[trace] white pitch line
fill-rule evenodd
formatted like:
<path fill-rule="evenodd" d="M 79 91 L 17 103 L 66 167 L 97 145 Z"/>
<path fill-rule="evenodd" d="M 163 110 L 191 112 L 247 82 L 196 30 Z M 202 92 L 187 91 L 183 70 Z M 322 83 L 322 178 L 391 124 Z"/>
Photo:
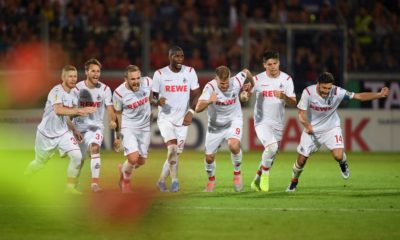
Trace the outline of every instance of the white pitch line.
<path fill-rule="evenodd" d="M 388 212 L 399 213 L 400 209 L 397 208 L 389 209 L 363 208 L 350 209 L 343 208 L 335 209 L 313 208 L 268 208 L 246 207 L 242 207 L 238 208 L 230 207 L 216 207 L 204 206 L 182 207 L 172 207 L 165 206 L 161 207 L 152 207 L 155 209 L 169 209 L 192 210 L 197 210 L 220 211 L 231 211 L 235 210 L 244 211 L 296 211 L 327 211 L 332 212 L 336 211 L 345 212 Z"/>

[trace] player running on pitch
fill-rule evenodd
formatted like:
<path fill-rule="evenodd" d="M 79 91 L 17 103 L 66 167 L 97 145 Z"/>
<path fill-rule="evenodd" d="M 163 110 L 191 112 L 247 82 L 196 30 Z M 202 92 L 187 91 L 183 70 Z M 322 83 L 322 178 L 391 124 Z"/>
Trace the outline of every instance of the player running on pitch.
<path fill-rule="evenodd" d="M 340 103 L 345 99 L 353 99 L 361 101 L 368 101 L 387 97 L 389 93 L 389 88 L 383 87 L 379 93 L 370 92 L 356 93 L 350 92 L 340 87 L 333 85 L 334 81 L 333 75 L 328 72 L 323 72 L 317 79 L 317 84 L 312 85 L 304 89 L 300 100 L 297 106 L 299 110 L 298 114 L 299 120 L 304 127 L 300 142 L 297 148 L 298 156 L 296 161 L 293 166 L 292 179 L 286 191 L 291 192 L 296 190 L 299 178 L 310 155 L 318 150 L 321 145 L 325 145 L 331 152 L 333 157 L 339 164 L 343 178 L 348 179 L 350 175 L 350 171 L 348 166 L 347 159 L 344 149 L 344 142 L 341 129 L 339 116 L 337 112 Z"/>

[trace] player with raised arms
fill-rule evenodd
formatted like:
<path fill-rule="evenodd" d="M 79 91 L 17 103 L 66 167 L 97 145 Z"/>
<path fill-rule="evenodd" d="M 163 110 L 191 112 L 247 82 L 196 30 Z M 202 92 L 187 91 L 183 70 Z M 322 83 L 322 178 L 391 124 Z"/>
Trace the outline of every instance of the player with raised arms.
<path fill-rule="evenodd" d="M 343 178 L 348 180 L 350 173 L 347 161 L 347 157 L 344 151 L 344 142 L 340 122 L 340 118 L 337 112 L 337 108 L 344 99 L 352 99 L 362 101 L 368 101 L 376 99 L 386 98 L 389 93 L 389 88 L 385 87 L 378 93 L 371 92 L 353 93 L 334 85 L 334 77 L 330 72 L 325 72 L 317 77 L 317 83 L 308 87 L 303 90 L 301 98 L 297 106 L 299 120 L 304 127 L 299 144 L 297 148 L 298 156 L 296 161 L 293 166 L 292 175 L 292 179 L 286 191 L 291 192 L 296 190 L 299 178 L 303 170 L 307 160 L 311 154 L 319 150 L 323 144 L 331 151 L 333 157 L 339 164 Z"/>

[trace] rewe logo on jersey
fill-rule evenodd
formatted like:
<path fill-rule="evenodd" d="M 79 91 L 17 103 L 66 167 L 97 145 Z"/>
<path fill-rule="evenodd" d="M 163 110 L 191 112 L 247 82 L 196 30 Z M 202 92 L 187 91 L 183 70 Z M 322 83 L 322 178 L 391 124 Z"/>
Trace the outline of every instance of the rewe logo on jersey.
<path fill-rule="evenodd" d="M 236 98 L 232 98 L 234 99 L 228 99 L 222 102 L 218 101 L 214 104 L 218 105 L 231 105 L 235 103 L 236 103 Z"/>
<path fill-rule="evenodd" d="M 99 107 L 101 106 L 101 102 L 95 102 L 87 101 L 85 102 L 80 102 L 80 107 Z"/>
<path fill-rule="evenodd" d="M 139 100 L 128 105 L 127 107 L 133 109 L 138 107 L 148 102 L 149 102 L 149 98 L 148 97 L 144 97 L 146 98 L 143 98 Z"/>
<path fill-rule="evenodd" d="M 323 112 L 328 111 L 332 109 L 332 107 L 320 107 L 313 104 L 310 104 L 310 108 L 316 111 L 321 111 Z"/>
<path fill-rule="evenodd" d="M 275 97 L 274 91 L 272 90 L 268 90 L 266 91 L 262 91 L 262 95 L 265 97 Z"/>
<path fill-rule="evenodd" d="M 166 85 L 165 87 L 165 91 L 168 92 L 187 92 L 188 90 L 188 86 L 186 85 Z"/>

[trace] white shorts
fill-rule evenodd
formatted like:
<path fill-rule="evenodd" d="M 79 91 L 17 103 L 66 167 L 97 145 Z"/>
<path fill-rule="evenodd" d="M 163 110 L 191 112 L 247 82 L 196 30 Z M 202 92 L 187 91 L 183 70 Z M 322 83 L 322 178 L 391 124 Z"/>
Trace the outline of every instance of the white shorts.
<path fill-rule="evenodd" d="M 158 118 L 157 124 L 161 134 L 165 143 L 171 140 L 176 139 L 177 139 L 177 148 L 178 153 L 182 153 L 186 139 L 188 128 L 188 126 L 176 126 L 171 123 L 171 122 L 164 120 Z"/>
<path fill-rule="evenodd" d="M 297 148 L 297 152 L 308 158 L 312 153 L 317 151 L 324 144 L 329 150 L 344 148 L 344 144 L 341 127 L 336 127 L 326 132 L 320 133 L 315 133 L 313 136 L 303 131 L 301 138 L 300 143 Z"/>
<path fill-rule="evenodd" d="M 257 125 L 255 128 L 256 133 L 258 137 L 258 138 L 263 145 L 264 147 L 269 145 L 273 143 L 278 143 L 281 141 L 283 132 L 282 130 L 278 130 L 274 128 L 270 125 L 266 123 L 264 123 Z"/>
<path fill-rule="evenodd" d="M 222 144 L 224 140 L 229 140 L 227 139 L 233 138 L 237 139 L 241 142 L 243 127 L 243 123 L 242 119 L 237 119 L 239 120 L 233 120 L 230 126 L 230 127 L 227 128 L 217 132 L 211 132 L 207 130 L 205 142 L 205 154 L 208 154 L 207 155 L 216 153 Z"/>
<path fill-rule="evenodd" d="M 85 132 L 82 132 L 83 137 L 82 141 L 83 142 L 79 144 L 83 158 L 85 158 L 90 145 L 93 143 L 98 145 L 101 147 L 103 140 L 103 133 L 102 129 L 98 128 L 93 128 L 95 129 L 90 129 Z"/>
<path fill-rule="evenodd" d="M 57 149 L 58 148 L 60 156 L 63 157 L 69 152 L 75 150 L 79 150 L 78 142 L 73 135 L 72 132 L 68 131 L 60 137 L 53 138 L 49 138 L 45 136 L 38 131 L 37 131 L 36 135 L 35 146 L 35 154 L 37 160 L 47 160 L 52 157 Z"/>
<path fill-rule="evenodd" d="M 149 129 L 145 130 L 129 128 L 122 128 L 121 131 L 122 142 L 124 149 L 124 155 L 126 156 L 134 152 L 139 152 L 139 155 L 143 157 L 143 158 L 147 158 L 150 141 L 151 133 Z"/>

